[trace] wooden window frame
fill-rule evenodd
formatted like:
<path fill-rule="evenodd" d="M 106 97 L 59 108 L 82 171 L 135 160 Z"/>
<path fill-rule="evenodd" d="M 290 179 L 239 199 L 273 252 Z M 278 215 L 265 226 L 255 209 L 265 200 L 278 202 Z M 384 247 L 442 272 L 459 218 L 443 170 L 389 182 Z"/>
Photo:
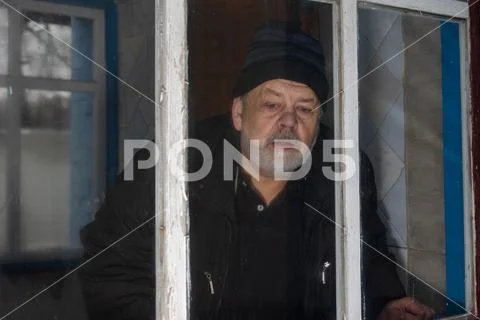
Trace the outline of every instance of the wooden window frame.
<path fill-rule="evenodd" d="M 470 72 L 469 8 L 467 3 L 454 0 L 311 0 L 332 4 L 335 67 L 333 88 L 337 94 L 334 99 L 335 107 L 336 137 L 358 141 L 359 128 L 357 55 L 350 54 L 358 51 L 358 27 L 357 12 L 360 5 L 400 9 L 409 12 L 431 15 L 448 19 L 454 17 L 456 22 L 460 22 L 462 85 L 464 183 L 465 205 L 465 240 L 466 310 L 476 313 L 476 295 L 474 281 L 474 227 L 473 182 L 474 178 L 477 186 L 475 195 L 476 205 L 480 205 L 479 194 L 480 174 L 477 168 L 474 176 L 471 164 L 480 161 L 479 153 L 472 159 L 472 146 L 478 147 L 480 134 L 472 122 L 478 126 L 480 116 L 477 109 L 475 118 L 471 119 Z M 188 88 L 187 0 L 156 0 L 156 26 L 155 80 L 156 96 L 155 127 L 159 153 L 159 163 L 167 164 L 167 153 L 174 143 L 187 138 L 188 116 L 187 98 Z M 189 284 L 188 209 L 188 200 L 185 194 L 186 185 L 178 180 L 167 170 L 156 170 L 156 287 L 156 319 L 173 320 L 188 319 Z M 337 266 L 337 297 L 338 319 L 357 319 L 362 309 L 361 294 L 361 246 L 359 237 L 360 231 L 360 186 L 359 173 L 341 184 L 337 218 L 347 232 L 339 233 L 336 240 L 340 261 Z M 354 160 L 359 163 L 359 151 L 357 143 L 350 151 Z M 186 167 L 186 155 L 182 154 L 180 160 Z M 479 94 L 476 90 L 477 104 Z M 475 83 L 480 83 L 477 76 Z"/>

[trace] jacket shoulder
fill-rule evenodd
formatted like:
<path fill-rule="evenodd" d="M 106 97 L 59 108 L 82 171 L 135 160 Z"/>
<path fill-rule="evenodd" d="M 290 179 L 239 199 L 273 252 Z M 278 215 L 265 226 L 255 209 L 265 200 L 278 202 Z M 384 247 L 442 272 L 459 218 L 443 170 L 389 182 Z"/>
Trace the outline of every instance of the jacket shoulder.
<path fill-rule="evenodd" d="M 231 120 L 228 114 L 221 114 L 206 119 L 196 123 L 191 129 L 189 136 L 194 139 L 197 139 L 205 142 L 209 144 L 220 139 L 224 136 L 226 131 L 230 129 L 231 125 Z"/>
<path fill-rule="evenodd" d="M 150 319 L 154 312 L 154 204 L 153 185 L 148 181 L 152 178 L 145 171 L 142 175 L 137 175 L 133 181 L 129 181 L 120 176 L 118 182 L 108 190 L 105 200 L 100 210 L 96 213 L 95 220 L 82 229 L 81 238 L 84 250 L 84 258 L 85 264 L 79 273 L 82 289 L 90 319 Z"/>

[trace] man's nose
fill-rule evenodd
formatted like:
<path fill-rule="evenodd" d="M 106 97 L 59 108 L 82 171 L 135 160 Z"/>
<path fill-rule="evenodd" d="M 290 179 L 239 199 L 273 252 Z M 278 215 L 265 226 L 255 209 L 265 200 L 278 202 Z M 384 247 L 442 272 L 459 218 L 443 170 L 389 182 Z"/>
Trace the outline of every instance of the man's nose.
<path fill-rule="evenodd" d="M 283 113 L 281 119 L 280 118 L 280 123 L 282 126 L 283 127 L 295 128 L 297 124 L 297 119 L 295 113 L 290 111 L 288 111 Z"/>

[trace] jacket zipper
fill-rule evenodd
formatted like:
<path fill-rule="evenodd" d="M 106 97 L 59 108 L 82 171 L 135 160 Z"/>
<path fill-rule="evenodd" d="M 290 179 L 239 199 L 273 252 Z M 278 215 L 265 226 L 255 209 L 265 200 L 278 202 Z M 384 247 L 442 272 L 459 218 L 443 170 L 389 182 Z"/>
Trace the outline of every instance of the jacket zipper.
<path fill-rule="evenodd" d="M 211 295 L 214 295 L 215 294 L 213 282 L 212 278 L 212 274 L 209 272 L 204 272 L 204 274 L 207 279 L 209 283 L 210 291 Z"/>
<path fill-rule="evenodd" d="M 321 275 L 322 280 L 322 284 L 326 285 L 326 271 L 331 265 L 331 263 L 327 261 L 323 263 Z"/>

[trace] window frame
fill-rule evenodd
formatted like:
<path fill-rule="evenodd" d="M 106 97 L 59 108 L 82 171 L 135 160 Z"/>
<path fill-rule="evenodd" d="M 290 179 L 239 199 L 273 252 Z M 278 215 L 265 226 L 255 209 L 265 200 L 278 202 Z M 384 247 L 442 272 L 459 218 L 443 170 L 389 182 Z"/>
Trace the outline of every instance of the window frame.
<path fill-rule="evenodd" d="M 358 55 L 352 56 L 349 52 L 358 52 L 358 8 L 365 6 L 378 9 L 384 8 L 400 10 L 413 14 L 449 18 L 454 17 L 453 21 L 459 22 L 460 38 L 461 101 L 462 113 L 462 140 L 464 212 L 465 266 L 465 309 L 471 312 L 475 312 L 475 287 L 473 283 L 475 266 L 473 245 L 474 241 L 473 222 L 474 213 L 472 200 L 473 184 L 472 178 L 471 125 L 470 81 L 468 76 L 470 72 L 469 18 L 468 3 L 454 0 L 424 0 L 418 1 L 402 0 L 309 0 L 313 2 L 333 4 L 334 22 L 334 36 L 339 35 L 338 44 L 333 44 L 340 47 L 339 54 L 334 54 L 334 59 L 338 61 L 338 73 L 337 78 L 342 80 L 339 84 L 340 89 L 334 91 L 339 97 L 334 100 L 340 100 L 336 106 L 335 123 L 340 125 L 335 134 L 337 139 L 352 139 L 359 142 L 358 85 L 357 61 Z M 337 310 L 344 310 L 336 314 L 338 319 L 352 319 L 361 313 L 361 300 L 357 298 L 362 296 L 361 286 L 360 237 L 361 232 L 359 214 L 359 202 L 360 188 L 359 179 L 354 178 L 341 184 L 339 194 L 342 198 L 340 206 L 337 202 L 337 220 L 347 232 L 338 232 L 336 247 L 341 259 L 337 263 Z M 358 143 L 350 150 L 353 154 L 359 155 Z M 357 215 L 347 214 L 358 211 Z M 345 44 L 346 39 L 352 41 Z M 468 315 L 464 314 L 455 317 Z M 344 101 L 342 96 L 346 96 Z"/>
<path fill-rule="evenodd" d="M 334 99 L 335 109 L 336 137 L 358 141 L 359 129 L 357 56 L 349 53 L 358 51 L 358 25 L 357 14 L 359 6 L 365 5 L 377 8 L 386 7 L 409 12 L 449 18 L 455 15 L 455 21 L 460 21 L 462 117 L 463 130 L 462 134 L 464 199 L 465 273 L 466 309 L 475 313 L 474 256 L 473 210 L 472 145 L 472 128 L 469 73 L 470 57 L 469 21 L 468 3 L 452 0 L 308 0 L 331 4 L 333 16 L 334 70 L 334 92 L 340 93 Z M 174 143 L 187 138 L 188 116 L 186 107 L 178 108 L 187 105 L 188 81 L 187 36 L 187 0 L 156 0 L 156 43 L 155 64 L 156 138 L 160 163 L 167 164 L 169 150 Z M 188 319 L 189 277 L 188 252 L 188 208 L 184 183 L 179 183 L 168 170 L 156 170 L 156 235 L 155 239 L 156 265 L 156 319 Z M 336 234 L 337 253 L 340 258 L 337 264 L 337 311 L 337 319 L 356 319 L 362 310 L 361 273 L 360 216 L 360 182 L 358 173 L 352 178 L 343 182 L 336 194 L 341 197 L 337 204 L 337 220 L 347 232 Z M 350 151 L 355 162 L 359 164 L 359 149 L 357 143 Z M 184 152 L 180 160 L 186 169 Z M 355 212 L 359 214 L 345 214 Z"/>
<path fill-rule="evenodd" d="M 9 68 L 6 75 L 0 75 L 0 86 L 17 93 L 28 89 L 79 92 L 93 93 L 93 148 L 92 197 L 91 201 L 96 209 L 101 201 L 105 188 L 106 178 L 105 171 L 105 144 L 106 134 L 104 128 L 106 108 L 106 84 L 104 71 L 94 65 L 105 65 L 105 19 L 104 12 L 100 9 L 36 0 L 15 0 L 3 6 L 7 9 L 9 21 L 8 52 Z M 21 41 L 9 41 L 13 38 L 21 39 L 20 21 L 24 17 L 15 11 L 29 10 L 44 13 L 50 13 L 90 19 L 92 23 L 93 34 L 92 45 L 92 60 L 96 62 L 92 64 L 92 79 L 88 81 L 22 76 L 19 60 Z M 49 261 L 53 259 L 74 260 L 81 258 L 81 249 L 72 249 L 57 251 L 41 251 L 23 252 L 20 247 L 20 222 L 21 218 L 19 189 L 20 171 L 19 163 L 20 155 L 18 146 L 20 142 L 19 105 L 18 99 L 12 99 L 12 95 L 8 96 L 7 114 L 16 121 L 11 121 L 10 130 L 17 133 L 7 149 L 7 158 L 11 157 L 8 174 L 7 189 L 11 188 L 15 191 L 7 209 L 7 218 L 9 222 L 9 244 L 3 264 L 14 266 L 17 262 L 33 262 L 32 267 L 40 261 Z M 56 255 L 52 258 L 52 253 Z"/>
<path fill-rule="evenodd" d="M 155 136 L 159 155 L 157 163 L 168 164 L 168 152 L 172 145 L 187 138 L 188 116 L 187 100 L 188 92 L 187 23 L 187 0 L 180 1 L 174 0 L 155 0 L 155 11 L 157 18 L 155 23 Z M 156 185 L 155 190 L 155 244 L 156 318 L 165 320 L 182 319 L 188 319 L 189 284 L 189 264 L 188 203 L 186 197 L 186 185 L 174 177 L 170 170 L 155 170 Z M 179 156 L 178 163 L 186 167 L 186 155 L 183 151 Z"/>

